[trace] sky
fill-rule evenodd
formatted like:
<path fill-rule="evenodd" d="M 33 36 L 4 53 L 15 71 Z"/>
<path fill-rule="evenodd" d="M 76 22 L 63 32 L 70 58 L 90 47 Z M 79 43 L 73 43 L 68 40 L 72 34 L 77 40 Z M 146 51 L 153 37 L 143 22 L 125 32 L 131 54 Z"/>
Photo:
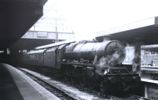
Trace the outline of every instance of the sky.
<path fill-rule="evenodd" d="M 158 16 L 158 0 L 48 0 L 44 8 L 45 10 L 43 19 L 46 18 L 55 18 L 59 20 L 62 19 L 64 23 L 64 24 L 67 28 L 75 33 L 76 38 L 83 39 L 87 39 L 94 38 L 97 34 L 95 33 L 102 31 L 106 31 L 106 30 L 136 22 L 140 20 L 144 20 L 155 16 Z"/>

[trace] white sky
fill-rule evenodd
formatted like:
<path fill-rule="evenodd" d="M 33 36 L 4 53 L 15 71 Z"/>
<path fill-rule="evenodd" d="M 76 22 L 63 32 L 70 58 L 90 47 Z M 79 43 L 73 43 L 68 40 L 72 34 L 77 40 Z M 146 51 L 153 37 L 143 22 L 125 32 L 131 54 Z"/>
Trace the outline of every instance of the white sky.
<path fill-rule="evenodd" d="M 145 19 L 156 16 L 158 15 L 158 0 L 48 0 L 48 1 L 45 6 L 45 9 L 47 9 L 47 16 L 52 17 L 56 14 L 60 18 L 64 18 L 66 23 L 75 33 L 77 38 L 84 39 L 88 39 L 94 37 L 95 35 L 94 33 L 101 31 L 105 31 L 111 28 L 124 25 L 130 23 L 136 22 L 136 21 Z"/>

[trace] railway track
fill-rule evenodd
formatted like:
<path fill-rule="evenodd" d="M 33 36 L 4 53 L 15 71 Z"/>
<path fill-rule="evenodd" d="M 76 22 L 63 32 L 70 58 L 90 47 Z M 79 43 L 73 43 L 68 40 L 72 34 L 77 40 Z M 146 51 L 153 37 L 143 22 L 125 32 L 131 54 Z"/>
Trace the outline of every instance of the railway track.
<path fill-rule="evenodd" d="M 35 76 L 32 74 L 23 70 L 27 75 L 28 75 L 34 80 L 45 88 L 58 97 L 62 100 L 82 100 L 79 98 L 73 97 L 73 96 L 69 94 L 64 91 L 63 91 L 57 87 L 56 87 L 51 84 L 36 76 Z"/>
<path fill-rule="evenodd" d="M 28 75 L 34 80 L 47 89 L 54 94 L 60 98 L 62 99 L 60 100 L 110 100 L 102 97 L 99 97 L 95 95 L 86 93 L 79 90 L 70 86 L 64 84 L 59 82 L 60 81 L 56 81 L 42 75 L 38 73 L 25 69 L 21 68 L 21 72 L 22 71 Z"/>
<path fill-rule="evenodd" d="M 127 97 L 121 98 L 113 96 L 99 97 L 97 95 L 91 94 L 86 93 L 73 88 L 70 86 L 66 86 L 59 82 L 51 79 L 49 77 L 45 77 L 44 75 L 39 74 L 39 73 L 28 70 L 29 69 L 20 68 L 20 70 L 24 72 L 28 75 L 34 80 L 47 89 L 58 97 L 62 99 L 60 100 L 150 100 L 143 97 L 135 95 L 130 95 Z"/>

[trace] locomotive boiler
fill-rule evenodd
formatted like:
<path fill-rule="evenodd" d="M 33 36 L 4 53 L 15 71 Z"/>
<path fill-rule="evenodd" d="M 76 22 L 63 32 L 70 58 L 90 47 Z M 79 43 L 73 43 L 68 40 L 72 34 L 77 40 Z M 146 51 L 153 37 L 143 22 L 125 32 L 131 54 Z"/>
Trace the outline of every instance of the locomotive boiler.
<path fill-rule="evenodd" d="M 52 72 L 53 70 L 57 70 L 58 74 L 65 78 L 70 80 L 74 80 L 80 84 L 81 83 L 85 84 L 89 87 L 93 87 L 98 89 L 104 93 L 110 94 L 117 93 L 115 92 L 120 93 L 129 91 L 133 91 L 134 89 L 138 89 L 137 87 L 140 80 L 138 75 L 130 70 L 129 66 L 124 66 L 123 62 L 125 58 L 125 44 L 121 43 L 120 41 L 114 40 L 106 40 L 102 42 L 94 41 L 82 41 L 78 42 L 64 43 L 59 45 L 53 44 L 55 45 L 48 47 L 50 48 L 42 48 L 42 50 L 33 50 L 22 55 L 21 58 L 22 62 L 26 64 L 40 66 L 52 68 Z"/>
<path fill-rule="evenodd" d="M 121 42 L 114 40 L 112 41 L 95 42 L 89 41 L 84 41 L 77 43 L 73 43 L 66 46 L 65 49 L 64 59 L 65 63 L 64 64 L 76 65 L 88 67 L 93 67 L 98 74 L 105 74 L 104 72 L 106 68 L 106 71 L 109 70 L 110 67 L 117 67 L 122 64 L 123 61 L 125 57 L 125 47 Z"/>
<path fill-rule="evenodd" d="M 66 46 L 65 50 L 65 54 L 68 60 L 69 59 L 79 59 L 83 58 L 86 59 L 93 60 L 96 55 L 99 57 L 110 55 L 111 56 L 115 53 L 117 52 L 119 55 L 120 56 L 122 57 L 120 60 L 124 60 L 123 59 L 122 54 L 124 55 L 124 48 L 125 46 L 118 41 L 111 41 L 97 42 L 93 42 L 83 41 L 83 42 L 68 44 L 70 45 Z M 120 59 L 116 59 L 118 60 Z"/>

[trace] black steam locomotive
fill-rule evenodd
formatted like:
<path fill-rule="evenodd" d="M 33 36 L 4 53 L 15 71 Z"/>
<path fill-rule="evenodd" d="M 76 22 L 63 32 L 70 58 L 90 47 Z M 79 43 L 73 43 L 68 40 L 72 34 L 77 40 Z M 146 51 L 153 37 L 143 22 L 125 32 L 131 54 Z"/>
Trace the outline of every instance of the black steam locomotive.
<path fill-rule="evenodd" d="M 139 83 L 140 79 L 138 75 L 131 70 L 131 66 L 127 66 L 123 64 L 123 62 L 125 58 L 125 45 L 118 41 L 114 40 L 108 40 L 106 41 L 101 42 L 93 41 L 82 41 L 76 42 L 58 43 L 53 45 L 49 47 L 44 47 L 40 49 L 36 50 L 32 50 L 28 52 L 23 54 L 21 60 L 26 64 L 40 66 L 51 67 L 53 71 L 54 70 L 58 70 L 58 74 L 59 74 L 66 78 L 72 79 L 79 82 L 79 83 L 83 83 L 90 87 L 93 87 L 99 89 L 102 93 L 113 94 L 123 93 L 131 91 L 138 89 L 137 87 Z"/>

